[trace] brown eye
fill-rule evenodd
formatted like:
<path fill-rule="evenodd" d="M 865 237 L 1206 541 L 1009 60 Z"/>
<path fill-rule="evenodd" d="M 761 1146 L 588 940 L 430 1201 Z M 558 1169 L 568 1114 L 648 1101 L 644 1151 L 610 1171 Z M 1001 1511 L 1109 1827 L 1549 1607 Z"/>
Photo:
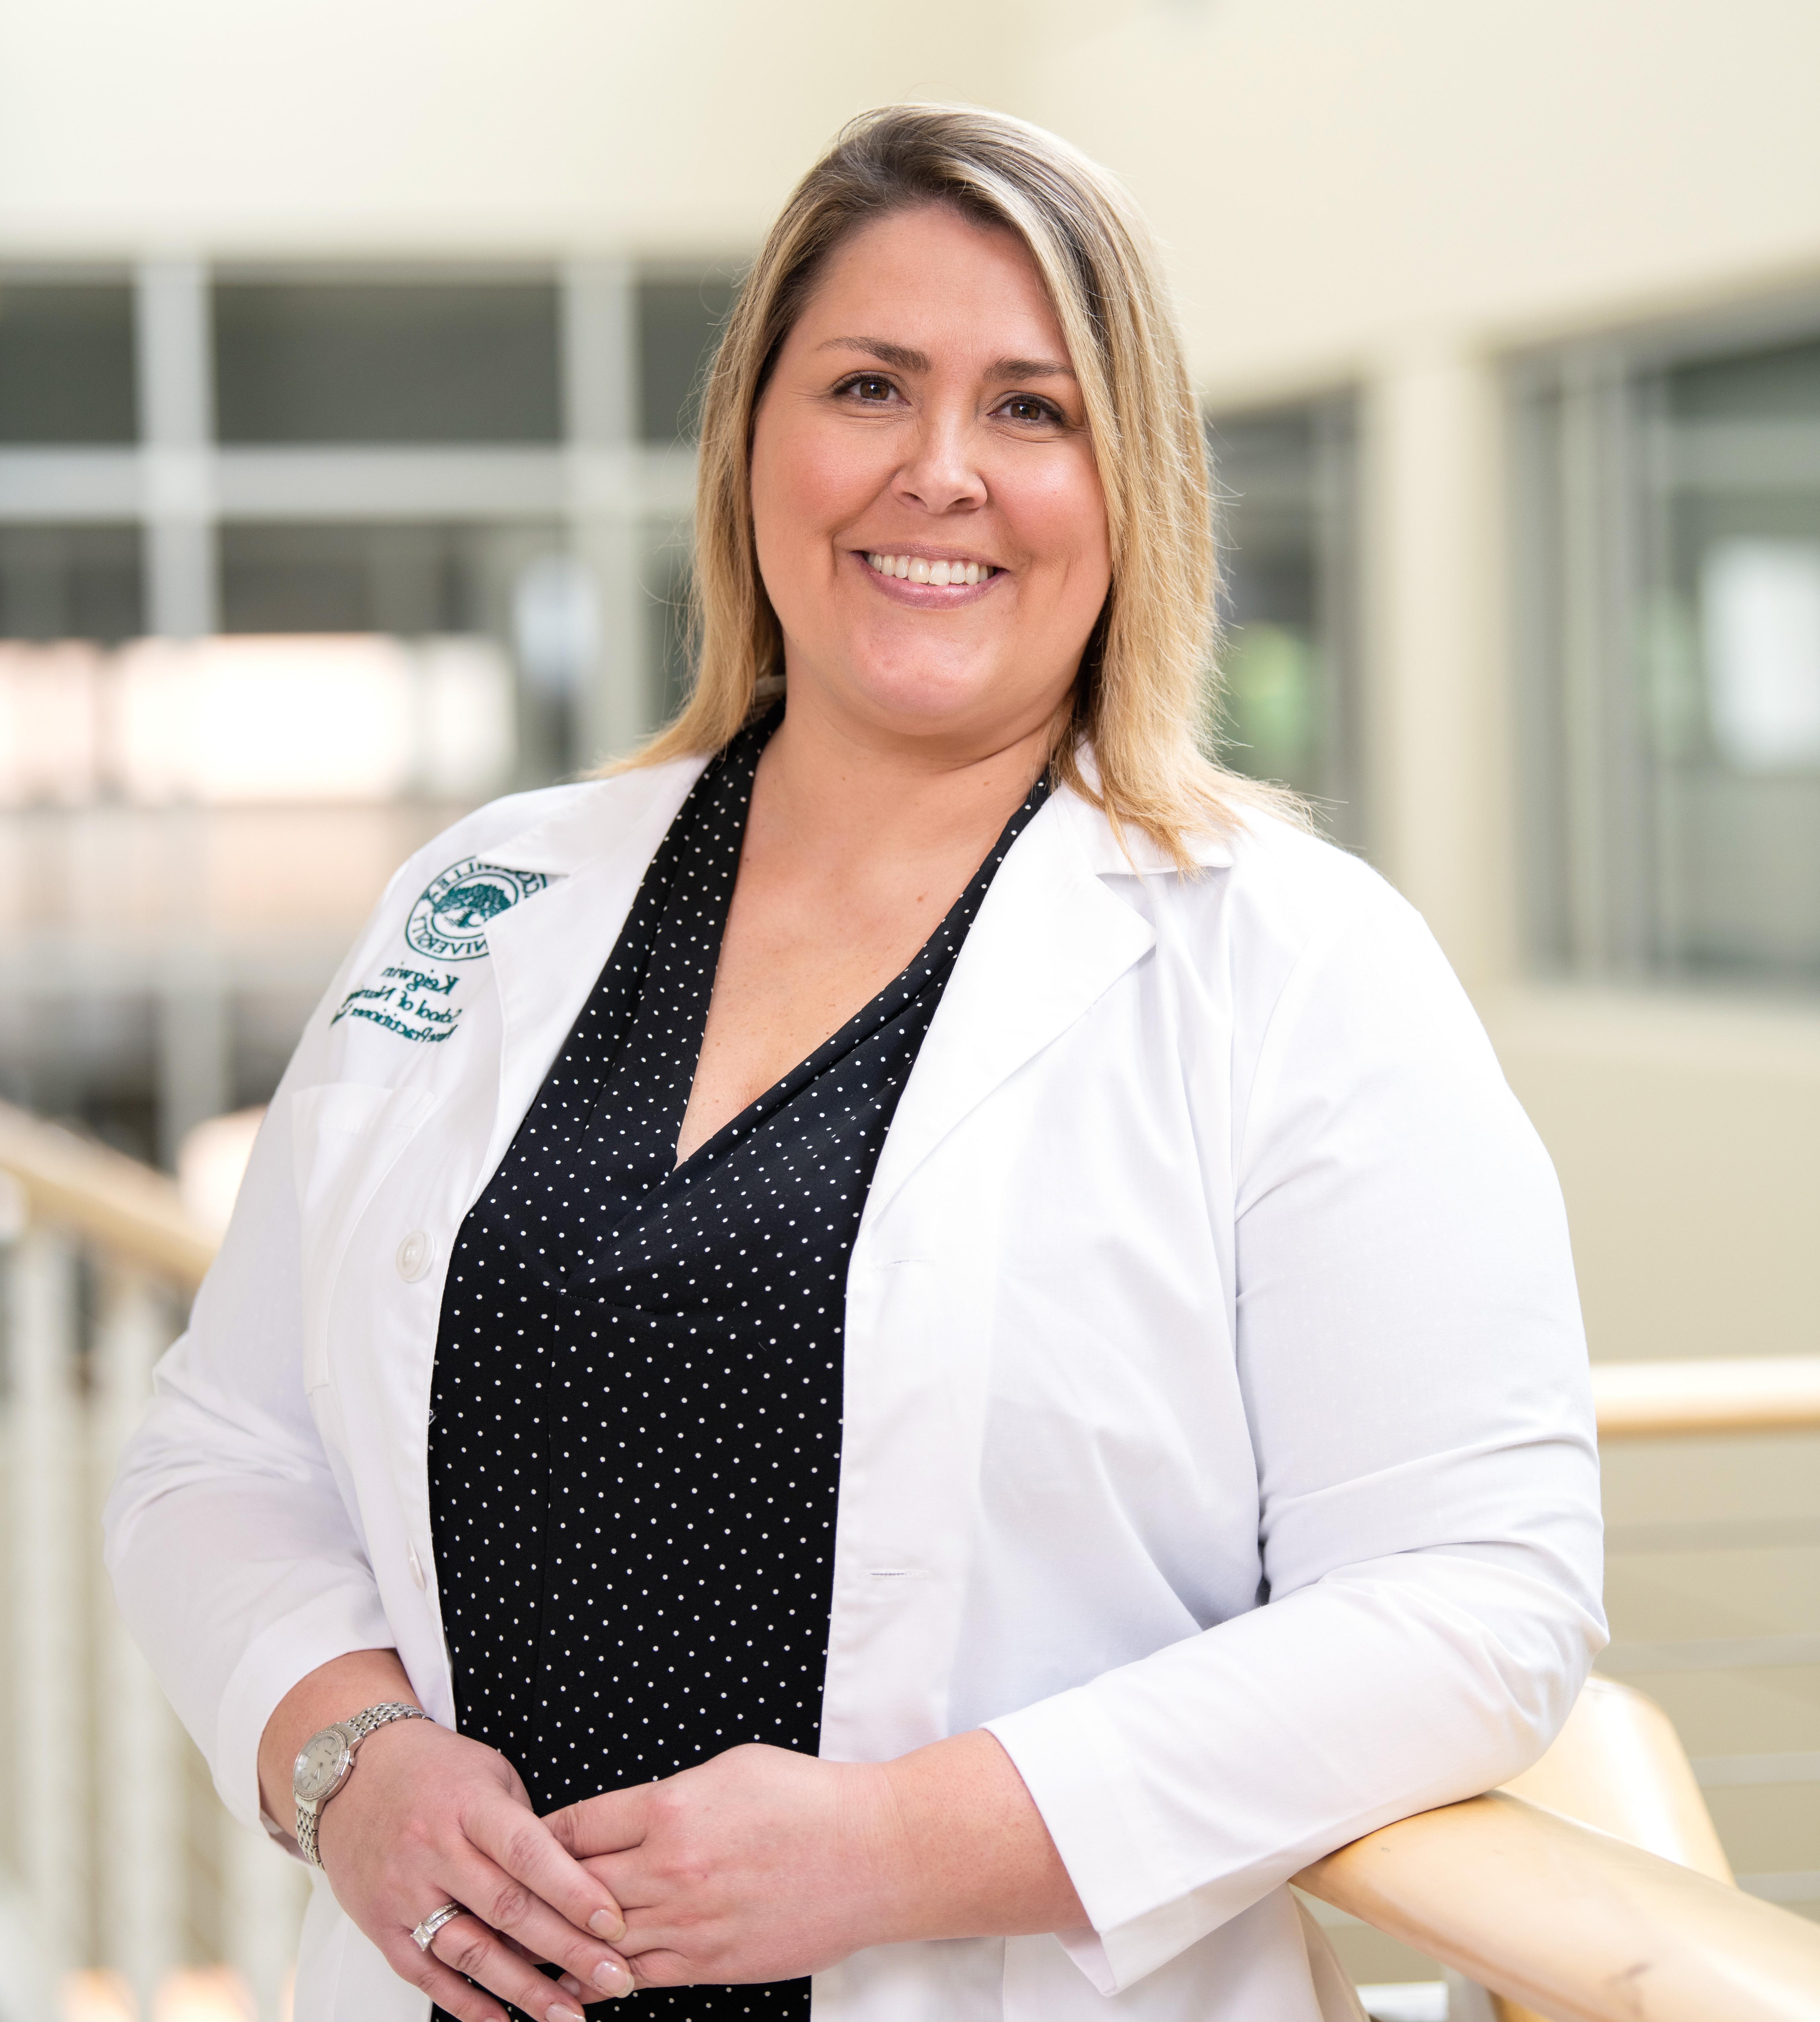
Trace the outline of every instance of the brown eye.
<path fill-rule="evenodd" d="M 1012 419 L 1024 422 L 1053 423 L 1060 419 L 1058 411 L 1048 403 L 1034 396 L 1016 396 L 1009 397 L 1003 404 L 1000 411 Z"/>
<path fill-rule="evenodd" d="M 889 379 L 876 375 L 858 375 L 844 383 L 842 391 L 863 401 L 877 403 L 888 401 L 895 392 L 894 385 Z"/>

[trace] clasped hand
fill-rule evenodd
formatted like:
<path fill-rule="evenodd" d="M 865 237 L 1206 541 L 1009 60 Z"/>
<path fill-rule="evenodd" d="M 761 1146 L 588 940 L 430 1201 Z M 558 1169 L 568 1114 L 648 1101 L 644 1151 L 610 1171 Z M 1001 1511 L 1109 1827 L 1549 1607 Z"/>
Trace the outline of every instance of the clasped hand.
<path fill-rule="evenodd" d="M 663 1781 L 614 1790 L 549 1815 L 545 1822 L 557 1841 L 620 1907 L 627 1928 L 616 1944 L 640 1986 L 769 1982 L 820 1972 L 864 1947 L 919 1940 L 1077 1929 L 1087 1921 L 1065 1867 L 1011 1760 L 989 1732 L 974 1730 L 884 1763 L 842 1764 L 758 1744 L 740 1746 Z"/>
<path fill-rule="evenodd" d="M 762 1745 L 741 1746 L 663 1781 L 611 1790 L 538 1819 L 516 1772 L 491 1748 L 423 1721 L 385 1727 L 363 1748 L 359 1772 L 323 1810 L 318 1845 L 338 1899 L 398 1972 L 463 2022 L 501 2022 L 496 1996 L 547 2022 L 578 2022 L 585 2002 L 643 1987 L 768 1982 L 809 1976 L 868 1946 L 908 1940 L 1067 1929 L 1086 1921 L 1069 1878 L 1012 1761 L 989 1734 L 976 1730 L 884 1763 L 842 1764 Z M 446 1901 L 463 1907 L 420 1953 L 411 1927 Z"/>
<path fill-rule="evenodd" d="M 618 1947 L 640 1986 L 767 1982 L 797 1978 L 824 1969 L 863 1947 L 911 1933 L 899 1928 L 914 1911 L 905 1830 L 886 1765 L 834 1763 L 771 1746 L 747 1744 L 662 1781 L 613 1790 L 547 1816 L 554 1838 L 612 1896 L 627 1920 Z"/>

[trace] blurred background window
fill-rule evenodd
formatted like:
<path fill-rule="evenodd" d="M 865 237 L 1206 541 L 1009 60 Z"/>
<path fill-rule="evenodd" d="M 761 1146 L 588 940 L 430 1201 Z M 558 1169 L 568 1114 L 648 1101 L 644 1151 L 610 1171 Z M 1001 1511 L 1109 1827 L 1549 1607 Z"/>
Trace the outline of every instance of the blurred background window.
<path fill-rule="evenodd" d="M 561 437 L 557 292 L 554 283 L 298 280 L 217 281 L 212 291 L 216 414 L 218 439 L 229 443 L 554 443 Z"/>
<path fill-rule="evenodd" d="M 659 702 L 655 714 L 660 721 L 674 714 L 685 701 L 693 672 L 690 608 L 693 584 L 693 555 L 689 543 L 671 531 L 658 526 L 648 531 L 642 578 L 645 620 L 645 653 L 658 686 Z"/>
<path fill-rule="evenodd" d="M 131 443 L 138 434 L 133 293 L 126 282 L 13 280 L 0 273 L 0 444 L 110 444 Z"/>
<path fill-rule="evenodd" d="M 488 582 L 490 560 L 503 578 L 510 568 L 511 529 L 489 542 L 493 529 L 402 521 L 359 524 L 228 524 L 221 531 L 221 630 L 229 633 L 391 632 L 405 636 L 488 629 L 488 604 L 496 601 L 505 582 Z M 556 537 L 548 528 L 524 531 L 528 542 L 549 546 Z"/>
<path fill-rule="evenodd" d="M 1336 839 L 1357 848 L 1364 842 L 1357 756 L 1356 433 L 1353 399 L 1340 396 L 1212 420 L 1210 433 L 1222 507 L 1222 709 L 1226 761 L 1248 776 L 1286 783 L 1313 799 L 1324 828 Z"/>
<path fill-rule="evenodd" d="M 651 444 L 692 442 L 696 438 L 701 380 L 736 292 L 729 276 L 714 274 L 680 276 L 652 274 L 641 277 L 638 290 L 640 438 Z"/>
<path fill-rule="evenodd" d="M 1810 990 L 1820 984 L 1820 328 L 1745 343 L 1710 335 L 1575 349 L 1525 364 L 1518 380 L 1528 787 L 1537 810 L 1530 881 L 1534 943 L 1546 966 L 1594 976 Z"/>
<path fill-rule="evenodd" d="M 122 524 L 109 525 L 0 525 L 0 638 L 46 641 L 73 638 L 114 642 L 135 636 L 145 628 L 141 535 L 136 525 Z"/>
<path fill-rule="evenodd" d="M 223 269 L 156 260 L 130 278 L 31 272 L 0 287 L 0 1095 L 167 1165 L 199 1122 L 266 1099 L 312 1003 L 392 870 L 465 809 L 502 792 L 565 778 L 653 728 L 684 694 L 696 408 L 703 372 L 734 294 L 726 265 L 610 262 L 554 270 Z M 134 388 L 163 389 L 142 447 Z"/>

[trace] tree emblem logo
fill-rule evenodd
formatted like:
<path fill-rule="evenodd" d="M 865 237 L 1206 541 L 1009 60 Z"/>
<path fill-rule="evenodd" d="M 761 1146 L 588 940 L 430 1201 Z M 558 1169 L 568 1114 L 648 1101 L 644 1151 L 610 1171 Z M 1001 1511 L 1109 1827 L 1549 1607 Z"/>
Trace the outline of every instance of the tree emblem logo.
<path fill-rule="evenodd" d="M 544 874 L 513 870 L 470 857 L 448 867 L 431 883 L 413 907 L 404 932 L 407 942 L 418 954 L 444 962 L 476 959 L 488 954 L 487 929 L 488 922 L 523 899 L 543 889 L 549 881 Z"/>

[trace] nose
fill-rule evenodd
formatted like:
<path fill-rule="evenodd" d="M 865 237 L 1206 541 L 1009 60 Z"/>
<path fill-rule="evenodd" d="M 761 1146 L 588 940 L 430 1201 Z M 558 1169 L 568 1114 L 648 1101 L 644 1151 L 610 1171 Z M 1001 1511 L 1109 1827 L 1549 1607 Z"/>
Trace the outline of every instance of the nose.
<path fill-rule="evenodd" d="M 970 411 L 932 407 L 924 413 L 905 461 L 895 475 L 893 488 L 897 498 L 934 515 L 983 506 L 988 490 L 975 454 L 977 446 Z"/>

